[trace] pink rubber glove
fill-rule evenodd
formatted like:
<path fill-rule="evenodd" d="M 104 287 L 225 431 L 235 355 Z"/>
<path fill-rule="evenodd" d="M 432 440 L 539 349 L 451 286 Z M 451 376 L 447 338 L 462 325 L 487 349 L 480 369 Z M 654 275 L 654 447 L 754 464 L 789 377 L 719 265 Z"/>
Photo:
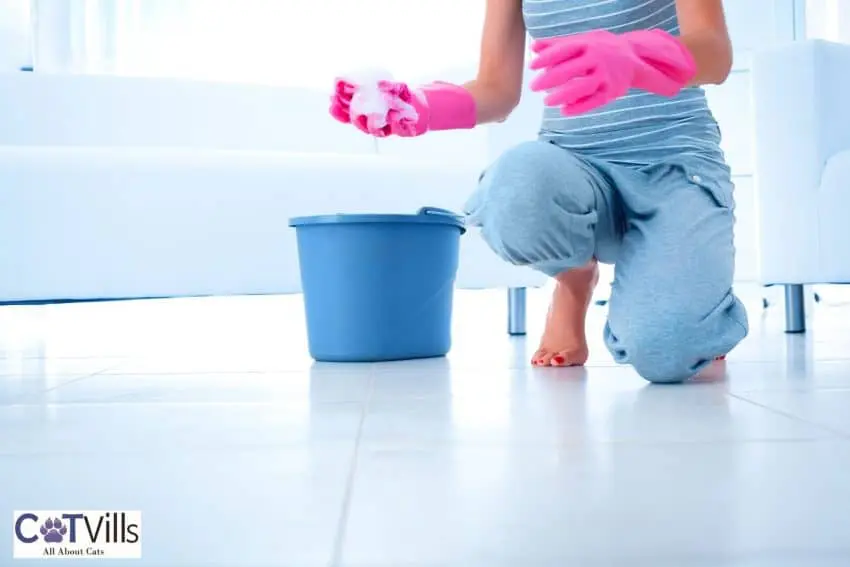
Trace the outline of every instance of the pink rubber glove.
<path fill-rule="evenodd" d="M 350 104 L 356 88 L 353 84 L 343 79 L 336 79 L 334 89 L 334 93 L 331 97 L 330 113 L 334 118 L 343 123 L 347 124 L 351 122 L 350 115 Z"/>
<path fill-rule="evenodd" d="M 430 131 L 465 129 L 473 128 L 476 124 L 476 103 L 471 94 L 464 88 L 447 83 L 433 83 L 422 87 L 416 91 L 411 90 L 405 83 L 386 81 L 379 81 L 378 87 L 384 98 L 386 110 L 378 114 L 364 114 L 352 109 L 352 102 L 357 91 L 357 85 L 338 78 L 331 102 L 330 114 L 337 120 L 344 123 L 350 123 L 365 133 L 378 137 L 393 135 L 408 137 L 418 136 Z"/>
<path fill-rule="evenodd" d="M 544 101 L 547 106 L 560 106 L 564 115 L 576 115 L 588 112 L 622 97 L 633 87 L 664 96 L 675 96 L 696 74 L 696 63 L 687 48 L 674 36 L 662 30 L 654 29 L 615 34 L 607 31 L 595 31 L 564 37 L 538 40 L 533 43 L 532 48 L 536 55 L 530 65 L 531 69 L 543 71 L 531 84 L 532 90 L 549 92 Z"/>

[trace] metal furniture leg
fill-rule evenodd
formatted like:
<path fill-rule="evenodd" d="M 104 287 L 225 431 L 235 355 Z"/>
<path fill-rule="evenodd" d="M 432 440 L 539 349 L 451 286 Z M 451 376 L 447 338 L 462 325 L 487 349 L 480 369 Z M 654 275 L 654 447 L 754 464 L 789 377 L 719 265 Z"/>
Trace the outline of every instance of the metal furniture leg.
<path fill-rule="evenodd" d="M 526 335 L 526 288 L 508 288 L 508 334 L 512 336 Z"/>
<path fill-rule="evenodd" d="M 789 284 L 784 286 L 785 296 L 785 309 L 786 333 L 801 333 L 805 332 L 805 303 L 804 286 L 801 284 Z"/>

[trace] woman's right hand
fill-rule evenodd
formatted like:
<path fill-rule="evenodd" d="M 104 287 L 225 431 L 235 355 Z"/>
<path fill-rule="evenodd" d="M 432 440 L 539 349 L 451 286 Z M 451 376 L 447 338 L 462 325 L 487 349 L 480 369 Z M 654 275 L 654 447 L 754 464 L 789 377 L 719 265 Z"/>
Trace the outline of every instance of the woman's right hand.
<path fill-rule="evenodd" d="M 416 137 L 431 131 L 465 129 L 473 128 L 476 124 L 476 102 L 472 94 L 464 87 L 442 82 L 428 84 L 415 91 L 405 83 L 389 81 L 379 81 L 372 94 L 381 98 L 380 104 L 366 104 L 367 107 L 381 107 L 379 111 L 361 111 L 352 107 L 357 106 L 358 86 L 346 80 L 337 80 L 330 111 L 333 117 L 344 123 L 350 123 L 365 133 L 378 137 L 394 135 L 402 137 Z"/>
<path fill-rule="evenodd" d="M 351 105 L 358 86 L 350 81 L 339 79 L 335 83 L 330 112 L 335 119 L 346 124 L 351 124 L 369 134 L 382 137 L 387 135 L 418 136 L 429 131 L 473 128 L 477 124 L 503 121 L 518 104 L 522 87 L 526 34 L 522 11 L 522 0 L 487 0 L 484 27 L 481 43 L 479 70 L 476 79 L 463 85 L 435 83 L 418 88 L 408 103 L 416 110 L 419 117 L 414 123 L 409 116 L 404 120 L 400 118 L 393 122 L 391 114 L 387 112 L 388 124 L 380 128 L 369 128 L 368 120 L 352 116 Z M 404 91 L 413 95 L 414 91 L 400 83 L 392 83 L 404 87 Z"/>
<path fill-rule="evenodd" d="M 404 137 L 411 137 L 423 134 L 428 130 L 430 114 L 427 100 L 423 94 L 413 92 L 406 83 L 383 80 L 378 81 L 363 93 L 359 85 L 344 79 L 337 79 L 331 102 L 330 113 L 338 121 L 351 124 L 364 133 L 381 138 L 393 135 Z"/>
<path fill-rule="evenodd" d="M 352 83 L 343 79 L 336 79 L 335 84 L 334 93 L 331 97 L 330 113 L 335 119 L 344 124 L 351 123 L 350 106 L 352 98 L 355 92 L 356 86 Z"/>

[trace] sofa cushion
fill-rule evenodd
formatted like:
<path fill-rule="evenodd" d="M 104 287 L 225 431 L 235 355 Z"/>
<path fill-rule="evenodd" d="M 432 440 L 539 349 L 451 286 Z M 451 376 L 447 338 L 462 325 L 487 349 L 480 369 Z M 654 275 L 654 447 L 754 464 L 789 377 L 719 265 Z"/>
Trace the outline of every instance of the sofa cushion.
<path fill-rule="evenodd" d="M 0 147 L 0 270 L 0 301 L 281 293 L 301 291 L 294 231 L 287 226 L 289 217 L 340 212 L 412 213 L 425 204 L 459 211 L 480 175 L 477 168 L 450 167 L 378 157 L 260 152 L 124 148 Z M 544 276 L 500 261 L 473 230 L 463 239 L 458 287 L 475 288 L 542 285 Z"/>

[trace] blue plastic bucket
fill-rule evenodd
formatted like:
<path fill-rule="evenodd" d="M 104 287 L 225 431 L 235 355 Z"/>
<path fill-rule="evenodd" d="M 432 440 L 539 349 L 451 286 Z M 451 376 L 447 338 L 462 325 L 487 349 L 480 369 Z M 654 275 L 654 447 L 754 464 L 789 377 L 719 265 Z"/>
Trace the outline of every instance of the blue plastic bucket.
<path fill-rule="evenodd" d="M 296 231 L 310 355 L 317 361 L 336 362 L 368 362 L 445 356 L 450 349 L 453 294 L 458 264 L 460 236 L 465 232 L 463 217 L 442 209 L 426 207 L 414 215 L 392 214 L 342 214 L 291 218 L 289 223 Z"/>

